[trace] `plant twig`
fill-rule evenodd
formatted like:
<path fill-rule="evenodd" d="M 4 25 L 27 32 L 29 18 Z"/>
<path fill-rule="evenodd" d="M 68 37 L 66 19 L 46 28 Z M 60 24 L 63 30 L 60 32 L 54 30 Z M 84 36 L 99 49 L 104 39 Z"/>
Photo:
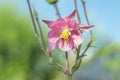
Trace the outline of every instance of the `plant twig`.
<path fill-rule="evenodd" d="M 39 19 L 40 18 L 36 19 L 36 21 L 38 25 L 40 32 L 39 30 L 42 41 L 44 50 L 46 50 L 46 46 L 45 41 L 43 36 L 43 32 L 41 28 L 40 21 L 39 23 Z"/>
<path fill-rule="evenodd" d="M 66 61 L 67 71 L 66 72 L 67 80 L 72 80 L 72 74 L 71 76 L 70 66 L 69 59 L 68 52 L 65 52 Z"/>
<path fill-rule="evenodd" d="M 78 22 L 80 24 L 81 23 L 80 16 L 77 5 L 77 1 L 75 0 L 74 1 L 74 6 L 76 10 Z M 79 45 L 77 51 L 77 56 L 79 56 L 81 47 L 81 45 Z M 76 56 L 76 58 L 77 58 L 77 57 Z"/>
<path fill-rule="evenodd" d="M 31 1 L 27 0 L 28 7 L 30 12 L 31 17 L 34 29 L 36 34 L 38 35 L 37 28 L 35 23 L 34 18 L 31 7 L 30 2 Z"/>
<path fill-rule="evenodd" d="M 72 76 L 71 75 L 67 75 L 67 80 L 72 80 Z"/>
<path fill-rule="evenodd" d="M 27 2 L 29 10 L 31 17 L 34 29 L 36 38 L 37 38 L 40 44 L 40 47 L 42 44 L 42 42 L 40 40 L 39 34 L 37 30 L 37 26 L 36 26 L 34 18 L 31 7 L 30 2 L 31 1 L 27 0 Z M 42 48 L 43 47 L 41 47 L 41 48 Z"/>
<path fill-rule="evenodd" d="M 81 64 L 82 60 L 82 58 L 78 56 L 78 58 L 76 58 L 74 65 L 72 67 L 72 75 L 77 71 Z"/>
<path fill-rule="evenodd" d="M 77 50 L 77 52 L 75 62 L 73 66 L 72 67 L 72 75 L 77 71 L 81 64 L 82 60 L 82 59 L 79 54 L 80 54 L 81 45 L 80 45 Z"/>
<path fill-rule="evenodd" d="M 70 68 L 69 59 L 68 52 L 65 52 L 66 61 L 67 69 L 65 72 L 62 70 L 62 72 L 63 72 L 66 74 L 67 80 L 72 80 L 71 69 Z M 57 7 L 57 3 L 53 4 L 53 5 L 56 11 L 56 12 L 57 15 L 60 19 L 61 17 L 58 6 Z"/>
<path fill-rule="evenodd" d="M 57 3 L 53 4 L 53 5 L 56 11 L 57 16 L 60 18 L 61 16 L 59 10 Z"/>
<path fill-rule="evenodd" d="M 46 50 L 46 46 L 45 41 L 43 36 L 43 32 L 40 24 L 38 15 L 37 11 L 36 11 L 34 6 L 33 5 L 34 15 L 35 19 L 38 25 L 40 35 L 42 44 L 44 49 L 45 50 Z"/>
<path fill-rule="evenodd" d="M 90 41 L 88 43 L 86 48 L 85 49 L 82 53 L 80 57 L 84 57 L 86 52 L 91 45 L 92 41 L 92 39 L 90 39 Z M 90 36 L 90 38 L 91 38 L 91 37 Z"/>
<path fill-rule="evenodd" d="M 80 25 L 81 22 L 79 13 L 77 5 L 77 1 L 75 0 L 74 1 L 74 5 L 76 10 L 78 22 Z"/>
<path fill-rule="evenodd" d="M 90 25 L 90 23 L 88 17 L 86 8 L 86 4 L 85 0 L 81 0 L 83 7 L 86 20 L 88 25 Z M 86 52 L 90 46 L 91 46 L 93 37 L 92 33 L 92 29 L 90 32 L 90 39 L 89 43 L 88 43 L 86 48 L 81 55 L 82 58 Z"/>
<path fill-rule="evenodd" d="M 80 54 L 81 45 L 79 45 L 77 51 L 75 62 L 73 66 L 72 67 L 72 73 L 73 75 L 75 71 L 77 71 L 81 64 L 81 60 L 82 61 L 80 57 L 79 58 Z M 75 0 L 74 1 L 74 5 L 76 10 L 78 22 L 80 25 L 81 22 L 79 13 L 77 5 L 77 1 Z"/>
<path fill-rule="evenodd" d="M 69 74 L 70 72 L 70 68 L 69 59 L 68 52 L 65 52 L 66 64 Z"/>
<path fill-rule="evenodd" d="M 51 65 L 57 69 L 57 70 L 62 72 L 65 73 L 66 72 L 61 65 L 56 62 L 52 57 L 53 56 L 49 56 L 49 59 L 51 63 L 52 61 Z"/>
<path fill-rule="evenodd" d="M 37 30 L 37 27 L 35 23 L 34 16 L 32 12 L 31 6 L 29 0 L 27 0 L 28 5 L 31 17 L 34 29 L 36 36 L 40 43 L 40 47 L 41 45 L 42 46 L 42 42 L 40 40 L 39 34 Z M 51 65 L 52 65 L 58 70 L 64 72 L 62 73 L 66 73 L 66 72 L 61 65 L 56 62 L 52 57 L 51 53 L 47 53 L 49 52 L 45 51 L 45 48 L 43 51 L 48 55 L 49 59 L 52 63 Z M 42 32 L 41 27 L 39 22 L 39 18 L 38 20 L 37 16 L 35 16 L 36 20 L 40 30 L 40 32 Z M 44 37 L 42 35 L 44 35 L 40 33 L 41 35 L 41 37 Z M 44 41 L 44 40 L 43 39 L 43 41 Z M 42 47 L 41 47 L 41 48 L 42 48 Z"/>

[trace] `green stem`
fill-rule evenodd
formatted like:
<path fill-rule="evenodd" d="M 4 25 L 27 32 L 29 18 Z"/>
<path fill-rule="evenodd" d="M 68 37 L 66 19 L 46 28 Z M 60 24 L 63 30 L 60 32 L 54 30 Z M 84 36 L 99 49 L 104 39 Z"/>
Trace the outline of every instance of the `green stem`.
<path fill-rule="evenodd" d="M 57 16 L 60 18 L 61 16 L 59 10 L 57 3 L 53 4 L 53 5 L 56 11 Z"/>
<path fill-rule="evenodd" d="M 51 63 L 52 61 L 51 65 L 57 69 L 57 70 L 62 72 L 65 73 L 65 71 L 62 66 L 55 61 L 50 54 L 49 59 Z"/>
<path fill-rule="evenodd" d="M 37 27 L 35 23 L 34 16 L 32 12 L 31 5 L 30 4 L 30 0 L 27 0 L 27 2 L 29 10 L 31 17 L 34 29 L 36 35 L 36 39 L 37 38 L 39 42 L 41 47 L 46 54 L 49 58 L 52 63 L 51 65 L 53 65 L 53 67 L 54 67 L 58 70 L 64 73 L 65 73 L 65 71 L 62 66 L 55 61 L 52 57 L 51 53 L 48 53 L 45 49 L 46 47 L 45 42 L 42 43 L 40 38 L 39 33 L 37 30 Z M 35 18 L 37 23 L 40 30 L 41 38 L 42 36 L 42 41 L 44 41 L 42 29 L 41 28 L 38 17 L 37 13 L 35 11 Z M 44 50 L 43 48 L 44 45 Z M 35 9 L 34 8 L 34 10 L 35 10 Z"/>
<path fill-rule="evenodd" d="M 69 72 L 70 72 L 70 66 L 69 61 L 68 52 L 65 52 L 66 61 L 66 65 Z"/>
<path fill-rule="evenodd" d="M 36 21 L 39 27 L 41 39 L 42 39 L 42 42 L 44 50 L 46 50 L 46 46 L 45 41 L 43 36 L 43 32 L 41 28 L 41 26 L 39 20 L 40 19 L 36 19 Z"/>
<path fill-rule="evenodd" d="M 80 24 L 81 23 L 80 16 L 78 9 L 77 2 L 78 1 L 74 0 L 74 6 L 76 10 L 78 22 Z M 76 60 L 78 60 L 80 53 L 81 45 L 79 45 L 77 51 Z"/>
<path fill-rule="evenodd" d="M 75 62 L 73 66 L 72 65 L 72 69 L 71 72 L 72 70 L 72 74 L 73 76 L 74 72 L 76 72 L 80 66 L 81 64 L 81 58 L 79 57 L 80 55 L 81 45 L 79 45 L 77 49 L 77 52 Z M 77 2 L 78 1 L 74 0 L 74 5 L 76 10 L 78 22 L 80 24 L 81 23 L 80 16 L 78 11 Z"/>
<path fill-rule="evenodd" d="M 72 80 L 72 76 L 68 74 L 67 76 L 67 80 Z"/>
<path fill-rule="evenodd" d="M 32 19 L 33 26 L 35 33 L 36 38 L 37 38 L 42 49 L 44 50 L 42 47 L 42 43 L 40 39 L 39 34 L 37 30 L 37 27 L 35 23 L 34 16 L 32 12 L 32 11 L 31 7 L 30 2 L 31 1 L 27 0 L 27 2 L 29 10 L 31 17 L 31 21 Z"/>
<path fill-rule="evenodd" d="M 68 52 L 65 52 L 66 61 L 67 71 L 66 75 L 67 79 L 68 80 L 72 80 L 72 78 L 70 66 L 69 59 Z"/>
<path fill-rule="evenodd" d="M 90 24 L 87 13 L 86 6 L 86 1 L 85 0 L 81 0 L 83 7 L 86 20 L 88 25 L 90 25 Z M 89 43 L 88 43 L 86 48 L 81 55 L 81 57 L 83 57 L 90 46 L 91 46 L 93 38 L 92 31 L 91 29 L 90 34 L 90 39 Z"/>
<path fill-rule="evenodd" d="M 33 5 L 34 17 L 38 25 L 39 31 L 38 31 L 40 34 L 41 41 L 43 46 L 43 49 L 46 50 L 46 46 L 45 41 L 43 35 L 43 33 L 40 22 L 39 23 L 39 19 L 37 11 L 36 11 L 34 6 Z"/>
<path fill-rule="evenodd" d="M 29 10 L 31 17 L 34 29 L 34 30 L 36 34 L 37 36 L 38 34 L 37 29 L 34 18 L 31 7 L 30 2 L 31 1 L 27 0 L 27 2 Z"/>
<path fill-rule="evenodd" d="M 74 6 L 76 10 L 78 22 L 80 24 L 81 23 L 80 16 L 77 5 L 77 1 L 75 0 L 74 1 Z"/>

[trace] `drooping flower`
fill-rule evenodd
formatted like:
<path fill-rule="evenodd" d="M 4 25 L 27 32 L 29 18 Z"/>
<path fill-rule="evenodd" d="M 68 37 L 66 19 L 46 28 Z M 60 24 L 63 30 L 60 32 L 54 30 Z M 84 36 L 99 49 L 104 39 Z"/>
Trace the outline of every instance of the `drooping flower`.
<path fill-rule="evenodd" d="M 70 15 L 65 18 L 59 18 L 55 21 L 42 20 L 44 21 L 42 22 L 44 22 L 49 26 L 47 27 L 51 28 L 50 32 L 48 34 L 48 40 L 50 44 L 49 43 L 48 51 L 50 51 L 56 48 L 59 48 L 63 51 L 67 51 L 71 50 L 76 51 L 77 46 L 81 44 L 83 42 L 82 33 L 82 32 L 86 31 L 90 31 L 92 29 L 93 25 L 86 25 L 88 26 L 81 24 L 77 24 L 75 20 L 73 20 L 76 11 L 73 11 Z"/>

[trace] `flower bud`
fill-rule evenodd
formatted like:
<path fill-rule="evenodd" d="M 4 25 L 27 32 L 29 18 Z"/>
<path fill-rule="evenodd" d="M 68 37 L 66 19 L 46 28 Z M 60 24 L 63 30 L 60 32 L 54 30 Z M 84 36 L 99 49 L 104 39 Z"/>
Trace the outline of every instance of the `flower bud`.
<path fill-rule="evenodd" d="M 82 3 L 85 3 L 86 0 L 82 0 Z"/>
<path fill-rule="evenodd" d="M 34 18 L 37 19 L 38 19 L 38 14 L 34 6 L 33 5 L 33 10 Z"/>
<path fill-rule="evenodd" d="M 46 1 L 50 4 L 54 4 L 58 2 L 58 0 L 48 0 Z"/>

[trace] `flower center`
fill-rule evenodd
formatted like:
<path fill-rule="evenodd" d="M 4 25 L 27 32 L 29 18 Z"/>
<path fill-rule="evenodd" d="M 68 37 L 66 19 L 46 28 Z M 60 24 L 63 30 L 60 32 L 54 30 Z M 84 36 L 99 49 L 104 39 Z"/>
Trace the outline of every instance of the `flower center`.
<path fill-rule="evenodd" d="M 61 38 L 65 40 L 63 41 L 67 41 L 68 40 L 70 35 L 71 35 L 70 31 L 68 29 L 64 29 L 61 34 L 60 37 Z"/>

